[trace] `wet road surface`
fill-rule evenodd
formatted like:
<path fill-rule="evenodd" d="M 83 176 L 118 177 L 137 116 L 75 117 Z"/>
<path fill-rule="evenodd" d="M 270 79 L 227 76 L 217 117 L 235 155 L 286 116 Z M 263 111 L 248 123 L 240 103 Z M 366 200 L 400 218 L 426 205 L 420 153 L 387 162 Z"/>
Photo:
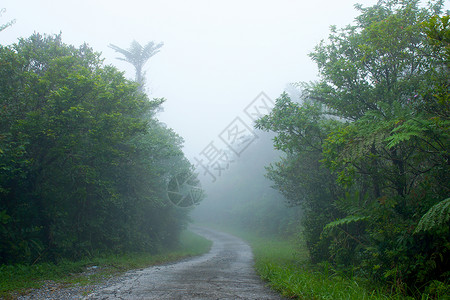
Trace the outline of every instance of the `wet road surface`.
<path fill-rule="evenodd" d="M 152 267 L 127 273 L 118 284 L 104 288 L 90 295 L 85 299 L 211 299 L 283 299 L 265 286 L 253 269 L 252 253 L 250 247 L 241 240 L 231 235 L 208 229 L 197 227 L 191 227 L 192 231 L 214 242 L 210 252 L 204 255 L 172 264 Z"/>

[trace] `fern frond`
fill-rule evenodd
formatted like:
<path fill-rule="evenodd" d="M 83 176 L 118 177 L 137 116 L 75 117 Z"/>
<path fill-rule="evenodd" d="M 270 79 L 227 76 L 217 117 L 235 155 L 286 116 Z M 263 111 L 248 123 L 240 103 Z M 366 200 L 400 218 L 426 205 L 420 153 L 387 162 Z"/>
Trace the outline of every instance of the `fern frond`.
<path fill-rule="evenodd" d="M 387 147 L 390 148 L 394 147 L 401 143 L 405 142 L 414 137 L 416 137 L 428 140 L 431 136 L 437 136 L 448 137 L 449 132 L 450 122 L 449 121 L 437 118 L 431 119 L 425 119 L 416 118 L 408 120 L 402 123 L 391 131 L 391 135 L 385 139 L 387 143 L 388 141 Z"/>
<path fill-rule="evenodd" d="M 356 222 L 364 221 L 370 218 L 367 216 L 361 216 L 351 215 L 344 218 L 328 223 L 324 228 L 322 234 L 326 236 L 329 232 L 335 228 L 339 227 L 337 226 L 345 225 Z"/>
<path fill-rule="evenodd" d="M 416 230 L 415 228 L 414 234 L 422 232 L 430 231 L 444 226 L 450 221 L 450 197 L 444 200 L 433 206 L 423 215 L 418 224 Z"/>
<path fill-rule="evenodd" d="M 392 130 L 392 135 L 385 139 L 388 142 L 387 147 L 390 148 L 397 146 L 399 144 L 409 140 L 413 137 L 419 137 L 423 136 L 424 132 L 429 131 L 428 124 L 422 120 L 408 120 Z"/>
<path fill-rule="evenodd" d="M 334 206 L 340 210 L 340 211 L 344 212 L 348 215 L 359 215 L 363 213 L 364 208 L 364 204 L 360 204 L 363 203 L 367 203 L 369 197 L 368 193 L 362 194 L 361 194 L 359 190 L 357 190 L 351 193 L 349 192 L 346 192 L 344 197 L 340 197 L 335 201 Z"/>

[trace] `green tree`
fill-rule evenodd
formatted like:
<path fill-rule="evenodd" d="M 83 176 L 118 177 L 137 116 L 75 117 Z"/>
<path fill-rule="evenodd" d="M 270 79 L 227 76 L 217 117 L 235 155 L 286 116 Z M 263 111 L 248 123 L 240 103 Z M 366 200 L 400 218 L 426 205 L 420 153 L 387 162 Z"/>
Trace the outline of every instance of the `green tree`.
<path fill-rule="evenodd" d="M 139 84 L 126 80 L 116 68 L 104 65 L 100 55 L 86 45 L 77 48 L 63 43 L 60 35 L 46 36 L 35 34 L 27 39 L 21 39 L 17 44 L 0 48 L 0 189 L 0 262 L 32 262 L 38 259 L 74 258 L 94 254 L 100 251 L 156 251 L 173 242 L 187 221 L 187 211 L 174 208 L 165 196 L 164 188 L 171 173 L 177 168 L 191 168 L 181 151 L 182 139 L 155 119 L 153 111 L 163 103 L 163 99 L 149 99 L 139 88 Z M 168 159 L 172 159 L 172 165 L 163 163 Z"/>
<path fill-rule="evenodd" d="M 446 206 L 437 204 L 448 198 L 448 151 L 449 145 L 448 94 L 449 90 L 448 55 L 448 17 L 434 16 L 441 13 L 442 0 L 424 8 L 412 1 L 380 1 L 377 5 L 366 8 L 356 6 L 361 13 L 354 24 L 339 30 L 333 27 L 327 42 L 321 42 L 310 55 L 319 67 L 320 81 L 303 85 L 305 101 L 299 106 L 282 95 L 271 115 L 258 120 L 257 127 L 278 132 L 274 144 L 289 155 L 279 164 L 268 171 L 280 188 L 290 191 L 292 199 L 310 189 L 317 194 L 318 184 L 322 182 L 322 191 L 333 191 L 327 201 L 319 201 L 312 195 L 306 195 L 305 200 L 311 212 L 310 219 L 323 221 L 304 224 L 313 234 L 307 236 L 313 258 L 329 260 L 340 270 L 366 276 L 383 284 L 391 284 L 401 292 L 425 286 L 428 280 L 447 280 L 445 271 L 449 266 L 449 227 L 444 225 L 425 233 L 413 234 L 421 219 L 436 215 L 437 209 L 445 212 Z M 326 216 L 311 208 L 320 203 L 324 206 L 321 211 L 332 211 Z M 310 149 L 316 149 L 315 157 L 307 156 Z M 441 225 L 446 223 L 447 218 L 441 218 Z M 317 169 L 310 168 L 310 164 L 317 164 Z M 432 213 L 425 214 L 433 207 Z M 317 170 L 313 175 L 309 170 Z"/>
<path fill-rule="evenodd" d="M 144 46 L 140 45 L 137 41 L 133 40 L 131 44 L 129 49 L 124 49 L 112 44 L 108 46 L 125 57 L 118 57 L 117 59 L 125 61 L 131 64 L 135 67 L 136 75 L 135 79 L 137 83 L 139 83 L 142 88 L 145 83 L 145 72 L 143 72 L 143 68 L 146 62 L 153 56 L 158 53 L 163 45 L 163 43 L 155 44 L 153 41 L 149 42 Z"/>
<path fill-rule="evenodd" d="M 304 211 L 303 224 L 306 243 L 314 262 L 319 262 L 327 257 L 327 245 L 320 240 L 320 234 L 323 228 L 330 220 L 338 216 L 336 210 L 331 204 L 336 200 L 340 193 L 335 183 L 335 179 L 329 170 L 322 167 L 322 145 L 324 140 L 335 122 L 327 119 L 321 104 L 316 102 L 307 100 L 300 105 L 291 101 L 288 95 L 284 93 L 276 101 L 276 105 L 270 114 L 263 117 L 256 122 L 256 128 L 277 133 L 274 142 L 275 148 L 286 153 L 280 162 L 274 163 L 267 168 L 267 177 L 272 180 L 277 188 L 286 198 L 291 205 L 300 205 Z"/>

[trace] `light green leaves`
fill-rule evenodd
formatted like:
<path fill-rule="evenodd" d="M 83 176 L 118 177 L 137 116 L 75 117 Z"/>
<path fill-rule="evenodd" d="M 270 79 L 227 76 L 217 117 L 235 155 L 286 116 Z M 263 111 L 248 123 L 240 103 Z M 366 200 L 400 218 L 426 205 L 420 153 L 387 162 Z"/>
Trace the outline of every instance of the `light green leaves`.
<path fill-rule="evenodd" d="M 442 228 L 448 224 L 450 220 L 450 198 L 448 198 L 431 207 L 428 212 L 423 215 L 418 224 L 413 234 L 417 234 L 422 232 L 426 232 Z"/>

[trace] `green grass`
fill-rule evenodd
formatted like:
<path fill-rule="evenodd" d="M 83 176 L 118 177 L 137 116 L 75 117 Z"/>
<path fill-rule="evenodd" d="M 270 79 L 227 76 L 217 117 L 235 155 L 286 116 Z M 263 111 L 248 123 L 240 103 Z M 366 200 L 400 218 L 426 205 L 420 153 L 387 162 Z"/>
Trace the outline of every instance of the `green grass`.
<path fill-rule="evenodd" d="M 272 288 L 287 298 L 298 299 L 354 299 L 358 300 L 371 299 L 386 299 L 390 300 L 411 299 L 418 299 L 425 300 L 429 299 L 448 300 L 448 286 L 437 281 L 428 294 L 415 293 L 415 298 L 393 293 L 389 293 L 384 289 L 376 289 L 368 282 L 355 277 L 349 278 L 337 272 L 327 264 L 314 265 L 310 262 L 307 249 L 298 237 L 289 239 L 273 237 L 266 237 L 246 231 L 241 231 L 234 228 L 205 224 L 201 226 L 209 227 L 228 232 L 245 240 L 249 243 L 253 251 L 256 271 Z"/>
<path fill-rule="evenodd" d="M 380 290 L 370 290 L 355 280 L 341 276 L 325 265 L 319 267 L 314 266 L 310 263 L 307 250 L 300 242 L 293 239 L 284 239 L 273 237 L 263 237 L 247 232 L 240 232 L 235 230 L 225 229 L 225 230 L 247 241 L 252 248 L 254 256 L 256 270 L 263 280 L 267 281 L 270 286 L 284 296 L 289 298 L 298 299 L 353 299 L 357 300 L 372 299 L 406 299 L 400 296 L 390 296 L 384 295 Z"/>
<path fill-rule="evenodd" d="M 373 295 L 354 281 L 343 278 L 328 270 L 320 272 L 313 269 L 309 264 L 306 251 L 298 251 L 293 242 L 284 240 L 278 240 L 263 238 L 252 238 L 248 240 L 254 250 L 255 262 L 255 267 L 260 276 L 265 280 L 269 282 L 272 287 L 284 296 L 293 298 L 306 299 L 387 299 L 377 295 Z"/>
<path fill-rule="evenodd" d="M 442 284 L 437 286 L 436 289 L 442 289 L 441 293 L 431 291 L 431 295 L 416 293 L 415 298 L 406 296 L 401 293 L 388 293 L 386 290 L 373 288 L 365 282 L 357 278 L 348 278 L 333 270 L 330 266 L 325 264 L 317 265 L 313 265 L 309 262 L 307 251 L 305 247 L 299 247 L 299 243 L 292 240 L 285 240 L 273 238 L 268 238 L 258 237 L 246 234 L 240 236 L 249 242 L 253 250 L 255 259 L 255 269 L 262 278 L 269 283 L 271 287 L 279 292 L 284 296 L 297 299 L 353 299 L 357 300 L 372 299 L 388 299 L 392 300 L 407 299 L 449 299 L 446 287 Z"/>
<path fill-rule="evenodd" d="M 12 297 L 12 295 L 23 294 L 33 288 L 39 288 L 44 282 L 49 280 L 57 282 L 64 286 L 70 286 L 76 284 L 83 285 L 99 283 L 110 277 L 115 276 L 129 270 L 142 268 L 173 261 L 192 256 L 198 255 L 207 252 L 213 243 L 189 231 L 186 231 L 181 234 L 180 241 L 180 246 L 176 249 L 167 251 L 162 254 L 154 255 L 147 253 L 133 253 L 121 255 L 109 255 L 101 257 L 95 257 L 78 261 L 71 261 L 65 260 L 57 264 L 47 263 L 40 263 L 32 266 L 18 265 L 6 265 L 0 266 L 0 296 L 7 299 Z M 90 272 L 84 273 L 90 268 L 96 272 Z"/>

